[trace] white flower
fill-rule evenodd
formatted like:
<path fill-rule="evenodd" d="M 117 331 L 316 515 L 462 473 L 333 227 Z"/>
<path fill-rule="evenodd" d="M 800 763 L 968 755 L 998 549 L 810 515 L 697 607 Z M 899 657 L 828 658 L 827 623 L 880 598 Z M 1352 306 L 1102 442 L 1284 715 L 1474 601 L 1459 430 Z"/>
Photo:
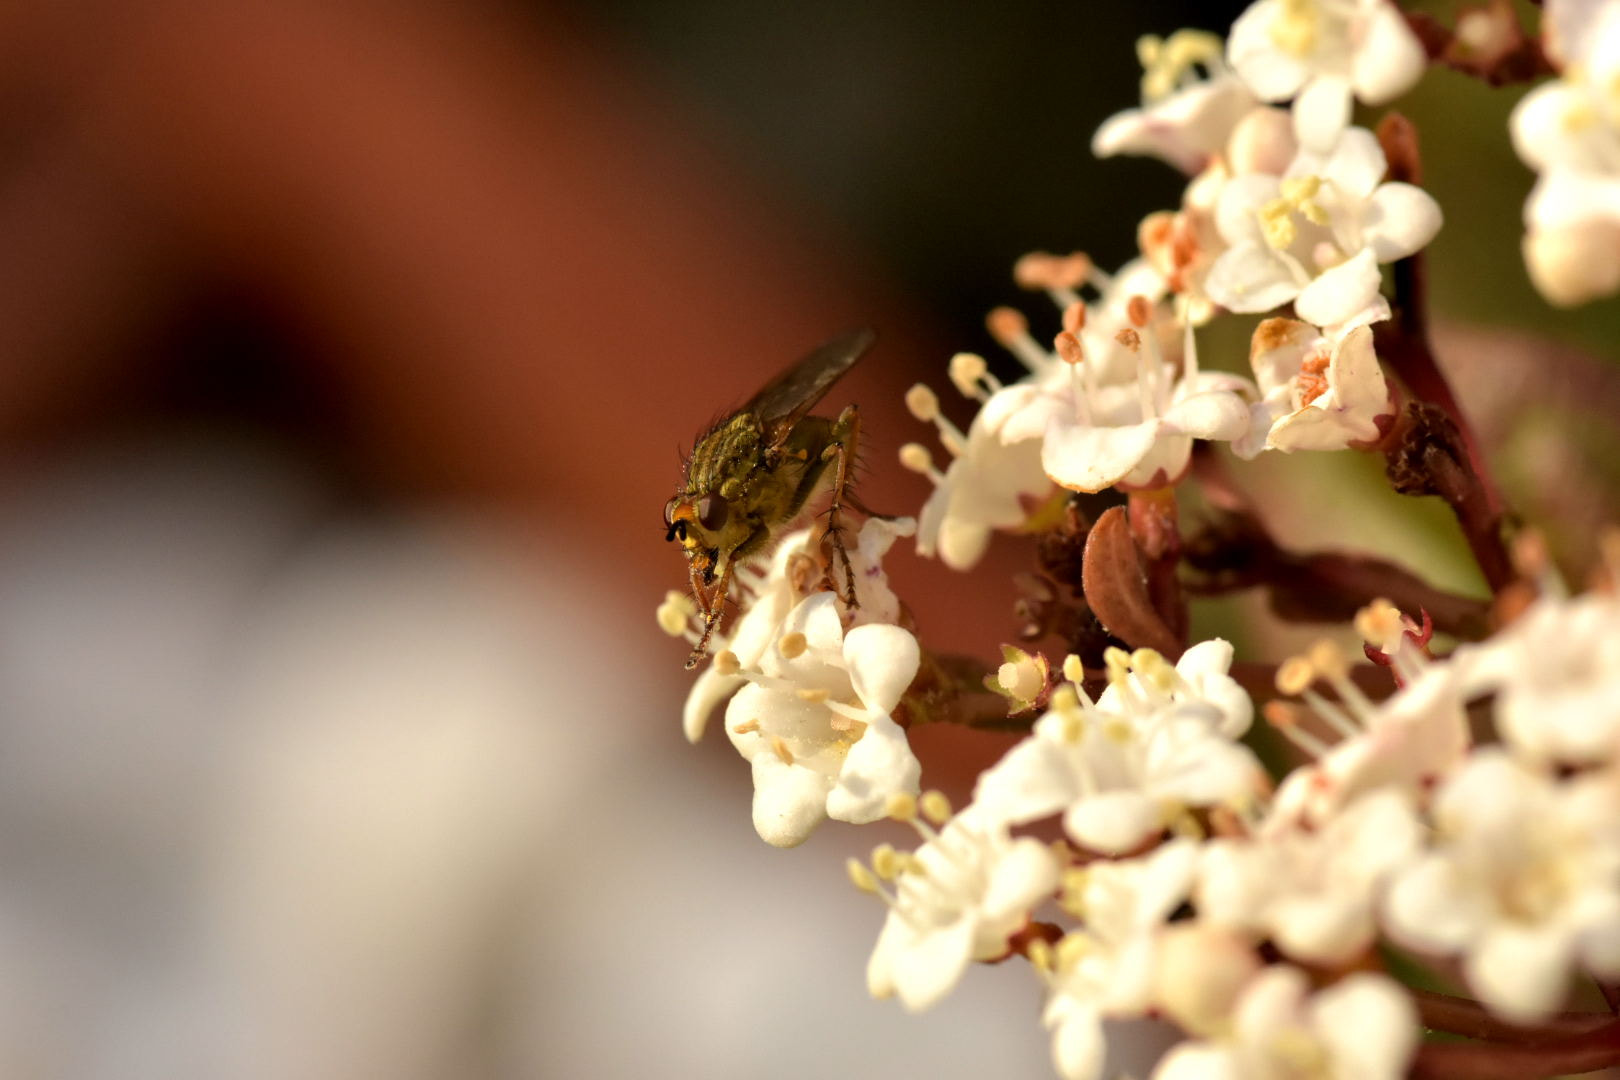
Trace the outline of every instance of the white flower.
<path fill-rule="evenodd" d="M 1029 517 L 1025 499 L 1041 500 L 1054 487 L 1040 467 L 1040 444 L 1035 440 L 1004 442 L 998 429 L 990 421 L 994 415 L 987 407 L 979 412 L 945 472 L 941 475 L 927 458 L 913 455 L 907 463 L 930 477 L 936 487 L 920 512 L 916 550 L 925 557 L 937 554 L 946 565 L 956 570 L 970 570 L 985 554 L 993 530 L 1018 528 Z"/>
<path fill-rule="evenodd" d="M 1257 975 L 1235 1004 L 1230 1035 L 1222 1040 L 1185 1043 L 1171 1050 L 1153 1073 L 1153 1080 L 1293 1080 L 1306 1076 L 1332 1080 L 1396 1080 L 1403 1075 L 1418 1043 L 1417 1013 L 1409 997 L 1388 977 L 1366 973 L 1353 974 L 1312 995 L 1308 977 L 1297 968 L 1278 964 Z"/>
<path fill-rule="evenodd" d="M 1093 1080 L 1100 1075 L 1106 1049 L 1102 1019 L 1143 1015 L 1154 1003 L 1156 944 L 1170 914 L 1186 899 L 1197 860 L 1197 843 L 1185 839 L 1168 842 L 1147 855 L 1133 859 L 1095 863 L 1081 871 L 1078 886 L 1067 890 L 1064 903 L 1083 919 L 1083 929 L 1067 935 L 1055 950 L 1055 965 L 1043 1021 L 1052 1030 L 1054 1063 L 1065 1080 Z"/>
<path fill-rule="evenodd" d="M 1394 4 L 1385 0 L 1257 0 L 1233 24 L 1228 43 L 1228 61 L 1261 100 L 1273 102 L 1296 98 L 1295 116 L 1301 144 L 1328 147 L 1348 123 L 1353 97 L 1369 105 L 1384 105 L 1409 89 L 1421 76 L 1428 62 L 1424 49 Z"/>
<path fill-rule="evenodd" d="M 978 778 L 973 804 L 993 819 L 1020 825 L 1061 812 L 1068 836 L 1087 848 L 1112 855 L 1132 851 L 1158 834 L 1171 816 L 1187 808 L 1242 802 L 1253 796 L 1262 773 L 1250 750 L 1231 740 L 1247 728 L 1250 705 L 1244 692 L 1224 674 L 1231 647 L 1216 640 L 1190 650 L 1176 670 L 1150 649 L 1136 654 L 1136 674 L 1116 665 L 1111 672 L 1111 690 L 1093 704 L 1075 687 L 1059 688 L 1051 710 L 1037 721 L 1033 732 Z"/>
<path fill-rule="evenodd" d="M 1620 749 L 1620 599 L 1608 593 L 1593 593 L 1571 600 L 1549 597 L 1535 603 L 1505 630 L 1474 650 L 1471 680 L 1478 691 L 1495 691 L 1494 717 L 1497 730 L 1520 755 L 1534 763 L 1589 765 L 1614 760 Z"/>
<path fill-rule="evenodd" d="M 1571 970 L 1579 963 L 1602 979 L 1620 977 L 1620 779 L 1611 773 L 1591 773 L 1563 783 L 1527 769 L 1497 747 L 1483 748 L 1438 792 L 1433 811 L 1437 838 L 1433 850 L 1397 876 L 1389 891 L 1384 920 L 1393 937 L 1412 947 L 1447 954 L 1464 952 L 1463 973 L 1470 988 L 1489 1007 L 1510 1021 L 1531 1022 L 1556 1010 L 1564 999 Z"/>
<path fill-rule="evenodd" d="M 1249 359 L 1263 397 L 1252 407 L 1249 433 L 1232 444 L 1235 452 L 1242 458 L 1253 458 L 1264 450 L 1334 450 L 1377 441 L 1394 418 L 1394 405 L 1373 346 L 1373 333 L 1369 324 L 1390 317 L 1387 303 L 1380 295 L 1369 308 L 1329 334 L 1301 321 L 1275 318 L 1262 321 L 1253 334 Z"/>
<path fill-rule="evenodd" d="M 1430 195 L 1409 183 L 1382 182 L 1387 163 L 1375 136 L 1363 128 L 1349 128 L 1325 153 L 1302 148 L 1282 178 L 1259 173 L 1235 177 L 1221 192 L 1216 224 L 1229 247 L 1211 268 L 1204 286 L 1212 299 L 1234 312 L 1259 313 L 1293 300 L 1298 316 L 1323 328 L 1342 324 L 1370 307 L 1379 293 L 1380 277 L 1377 265 L 1409 256 L 1427 245 L 1441 227 L 1441 210 Z"/>
<path fill-rule="evenodd" d="M 970 962 L 994 960 L 1006 955 L 1010 937 L 1026 925 L 1032 909 L 1057 890 L 1059 863 L 1051 848 L 1032 838 L 1011 839 L 1004 827 L 974 816 L 970 809 L 947 822 L 937 835 L 915 820 L 927 840 L 910 856 L 896 860 L 895 872 L 886 874 L 885 858 L 875 858 L 879 874 L 856 877 L 885 898 L 890 909 L 867 966 L 868 987 L 874 998 L 897 996 L 909 1011 L 921 1011 L 933 1005 L 953 988 Z M 889 893 L 872 877 L 893 879 L 893 893 Z"/>
<path fill-rule="evenodd" d="M 1420 825 L 1405 794 L 1387 788 L 1361 797 L 1318 830 L 1293 829 L 1248 839 L 1214 839 L 1204 847 L 1196 895 L 1199 917 L 1214 925 L 1246 930 L 1268 938 L 1292 959 L 1331 966 L 1347 964 L 1369 948 L 1376 936 L 1375 903 L 1384 880 L 1419 852 Z"/>
<path fill-rule="evenodd" d="M 1203 373 L 1199 370 L 1190 326 L 1186 327 L 1181 374 L 1162 360 L 1155 337 L 1142 338 L 1133 330 L 1122 331 L 1127 342 L 1141 342 L 1135 384 L 1098 384 L 1090 358 L 1073 336 L 1059 337 L 1071 370 L 1068 387 L 1045 398 L 1053 407 L 1042 448 L 1042 466 L 1053 481 L 1074 491 L 1093 492 L 1117 485 L 1128 488 L 1168 486 L 1187 471 L 1194 439 L 1233 440 L 1249 429 L 1248 395 L 1253 391 L 1244 379 L 1223 373 Z"/>
<path fill-rule="evenodd" d="M 762 655 L 758 671 L 742 671 L 748 682 L 732 698 L 726 711 L 726 730 L 737 750 L 752 766 L 754 784 L 753 819 L 758 835 L 773 845 L 787 847 L 803 842 L 825 817 L 861 824 L 882 818 L 892 795 L 916 792 L 921 769 L 902 730 L 890 716 L 917 671 L 921 654 L 913 636 L 898 626 L 867 623 L 844 632 L 835 595 L 822 591 L 803 600 L 782 624 L 782 635 Z"/>
<path fill-rule="evenodd" d="M 1150 36 L 1138 40 L 1138 53 L 1144 68 L 1141 108 L 1125 110 L 1105 120 L 1092 138 L 1092 152 L 1100 158 L 1120 154 L 1157 156 L 1189 175 L 1199 172 L 1223 148 L 1234 126 L 1256 103 L 1251 91 L 1224 65 L 1221 39 L 1204 31 L 1180 30 L 1163 40 Z M 1196 68 L 1203 67 L 1208 77 L 1197 79 Z"/>
<path fill-rule="evenodd" d="M 1300 730 L 1289 706 L 1279 701 L 1268 705 L 1267 717 L 1317 761 L 1294 769 L 1280 784 L 1262 828 L 1268 830 L 1320 826 L 1364 792 L 1391 787 L 1422 803 L 1432 787 L 1462 764 L 1471 742 L 1464 701 L 1470 689 L 1466 668 L 1448 660 L 1409 669 L 1404 686 L 1382 703 L 1373 703 L 1349 680 L 1347 663 L 1338 650 L 1324 645 L 1312 650 L 1311 658 L 1298 660 L 1307 667 L 1298 690 L 1321 721 L 1341 737 L 1331 746 Z M 1339 700 L 1331 702 L 1307 687 L 1313 678 L 1322 678 L 1332 686 Z"/>
<path fill-rule="evenodd" d="M 769 646 L 779 639 L 788 615 L 818 582 L 821 570 L 811 543 L 816 531 L 807 528 L 785 536 L 767 558 L 736 567 L 735 576 L 741 608 L 727 635 L 715 634 L 710 653 L 732 652 L 740 668 L 755 668 Z M 888 585 L 881 561 L 897 537 L 911 535 L 917 524 L 910 518 L 870 518 L 863 523 L 850 556 L 859 608 L 848 615 L 850 624 L 899 622 L 900 603 Z M 683 709 L 683 732 L 690 743 L 700 741 L 713 710 L 747 681 L 738 670 L 710 663 L 693 683 Z M 684 616 L 667 627 L 695 642 L 697 632 L 684 624 L 696 617 L 689 602 L 677 608 Z M 667 612 L 660 609 L 661 621 Z"/>
<path fill-rule="evenodd" d="M 1607 4 L 1581 11 L 1581 18 L 1562 20 L 1579 26 L 1580 62 L 1567 68 L 1564 77 L 1539 86 L 1522 99 L 1509 120 L 1514 144 L 1521 158 L 1541 175 L 1526 204 L 1524 254 L 1533 283 L 1549 301 L 1566 307 L 1620 290 L 1620 99 L 1614 90 L 1620 81 L 1620 8 Z"/>

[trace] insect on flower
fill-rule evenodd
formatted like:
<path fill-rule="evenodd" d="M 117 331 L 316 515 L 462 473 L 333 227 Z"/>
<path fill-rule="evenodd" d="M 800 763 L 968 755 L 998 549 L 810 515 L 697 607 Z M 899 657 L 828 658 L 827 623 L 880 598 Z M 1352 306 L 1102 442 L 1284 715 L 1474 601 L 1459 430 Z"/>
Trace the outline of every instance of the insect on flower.
<path fill-rule="evenodd" d="M 849 490 L 859 431 L 857 407 L 849 404 L 836 419 L 807 415 L 838 379 L 862 356 L 876 338 L 870 329 L 860 329 L 832 339 L 779 374 L 743 406 L 701 435 L 685 464 L 683 485 L 665 506 L 666 541 L 679 541 L 687 558 L 692 590 L 705 624 L 685 666 L 690 670 L 701 660 L 720 621 L 736 564 L 764 551 L 822 487 L 830 484 L 831 499 L 824 533 L 845 576 L 842 598 L 847 607 L 858 607 L 849 557 L 843 541 L 841 515 L 846 501 L 860 508 Z"/>

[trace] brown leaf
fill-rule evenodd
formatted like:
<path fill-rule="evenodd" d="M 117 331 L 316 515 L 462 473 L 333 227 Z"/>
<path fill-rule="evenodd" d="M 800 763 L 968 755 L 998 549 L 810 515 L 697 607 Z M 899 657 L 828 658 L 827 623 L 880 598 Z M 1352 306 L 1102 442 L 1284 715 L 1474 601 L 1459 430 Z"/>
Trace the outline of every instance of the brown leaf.
<path fill-rule="evenodd" d="M 1085 600 L 1107 631 L 1134 647 L 1150 647 L 1173 659 L 1180 655 L 1182 647 L 1177 637 L 1159 616 L 1148 593 L 1146 577 L 1124 508 L 1116 506 L 1104 512 L 1090 530 L 1083 558 L 1083 580 Z"/>

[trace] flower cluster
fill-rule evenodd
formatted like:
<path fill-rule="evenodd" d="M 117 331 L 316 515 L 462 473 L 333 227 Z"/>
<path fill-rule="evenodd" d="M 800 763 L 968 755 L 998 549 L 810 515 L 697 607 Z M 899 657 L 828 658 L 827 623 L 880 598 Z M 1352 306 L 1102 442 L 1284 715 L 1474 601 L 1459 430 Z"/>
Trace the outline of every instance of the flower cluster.
<path fill-rule="evenodd" d="M 1527 95 L 1513 115 L 1514 145 L 1541 174 L 1527 211 L 1525 258 L 1538 288 L 1567 304 L 1620 286 L 1620 0 L 1547 1 L 1540 45 L 1524 37 L 1505 2 L 1465 13 L 1450 36 L 1387 0 L 1256 0 L 1222 38 L 1200 30 L 1141 40 L 1142 104 L 1107 119 L 1092 140 L 1095 153 L 1156 155 L 1188 177 L 1179 205 L 1142 219 L 1136 256 L 1111 273 L 1083 254 L 1027 254 L 1013 268 L 1016 285 L 1051 300 L 1046 332 L 1011 307 L 992 312 L 986 325 L 1017 373 L 965 351 L 950 359 L 947 378 L 975 412 L 964 430 L 923 383 L 905 399 L 949 459 L 911 442 L 899 457 L 933 486 L 916 520 L 870 517 L 849 552 L 850 603 L 819 529 L 793 533 L 734 574 L 739 611 L 688 697 L 684 730 L 693 741 L 723 705 L 725 733 L 753 771 L 753 824 L 768 843 L 795 846 L 822 822 L 902 821 L 920 840 L 910 852 L 882 843 L 847 869 L 888 911 L 866 971 L 870 992 L 916 1012 L 936 1005 L 979 964 L 1020 958 L 1044 990 L 1054 1066 L 1068 1080 L 1107 1076 L 1110 1022 L 1151 1016 L 1185 1036 L 1155 1067 L 1155 1079 L 1545 1075 L 1620 1062 L 1620 1020 L 1577 1008 L 1582 988 L 1620 1008 L 1620 534 L 1603 541 L 1586 593 L 1573 596 L 1532 528 L 1509 540 L 1510 516 L 1427 340 L 1417 260 L 1441 227 L 1441 208 L 1421 187 L 1412 125 L 1389 113 L 1371 130 L 1351 124 L 1353 106 L 1384 107 L 1414 85 L 1433 58 L 1494 80 L 1554 66 L 1559 76 Z M 1447 593 L 1379 554 L 1287 551 L 1243 489 L 1245 463 L 1269 451 L 1373 454 L 1399 493 L 1438 496 L 1451 508 L 1490 595 Z M 958 572 L 977 566 L 999 532 L 1030 538 L 1019 637 L 995 664 L 928 650 L 882 567 L 899 537 Z M 936 722 L 1018 731 L 1023 737 L 979 776 L 960 812 L 923 780 L 907 731 Z M 1259 587 L 1279 617 L 1326 628 L 1316 646 L 1279 662 L 1261 658 L 1264 631 L 1198 641 L 1190 632 L 1195 598 Z M 1249 371 L 1221 356 L 1201 355 L 1198 331 L 1217 319 L 1243 327 Z M 692 602 L 672 593 L 658 615 L 669 633 L 698 639 Z M 1425 1042 L 1425 1028 L 1473 1041 Z"/>

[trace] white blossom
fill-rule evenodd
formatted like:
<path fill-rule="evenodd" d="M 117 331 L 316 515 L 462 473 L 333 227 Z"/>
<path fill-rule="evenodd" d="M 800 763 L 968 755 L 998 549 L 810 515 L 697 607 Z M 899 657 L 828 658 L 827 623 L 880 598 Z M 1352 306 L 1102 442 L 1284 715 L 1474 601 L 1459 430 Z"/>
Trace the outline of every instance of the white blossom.
<path fill-rule="evenodd" d="M 737 567 L 735 574 L 741 609 L 726 634 L 715 634 L 710 653 L 731 652 L 739 669 L 756 668 L 767 648 L 781 637 L 787 616 L 819 582 L 822 571 L 812 546 L 817 531 L 803 528 L 784 537 L 767 557 Z M 850 624 L 899 622 L 900 604 L 890 586 L 881 561 L 897 537 L 911 536 L 917 524 L 910 518 L 870 518 L 863 523 L 850 556 L 859 608 L 845 615 Z M 703 736 L 711 712 L 746 682 L 739 670 L 710 663 L 692 684 L 683 709 L 683 733 L 694 744 Z M 688 603 L 674 607 L 680 616 L 665 627 L 696 641 L 696 631 L 685 624 L 696 619 L 696 610 Z M 661 607 L 661 620 L 671 614 Z"/>
<path fill-rule="evenodd" d="M 1233 312 L 1261 313 L 1293 300 L 1299 318 L 1325 328 L 1344 323 L 1371 308 L 1381 286 L 1378 265 L 1409 256 L 1427 245 L 1441 227 L 1442 215 L 1431 195 L 1408 183 L 1382 181 L 1387 163 L 1375 136 L 1363 128 L 1349 128 L 1326 150 L 1301 149 L 1282 177 L 1259 173 L 1235 177 L 1223 188 L 1217 210 L 1217 226 L 1228 247 L 1211 268 L 1204 286 L 1210 297 Z"/>
<path fill-rule="evenodd" d="M 1007 954 L 1010 937 L 1028 923 L 1031 910 L 1057 890 L 1059 870 L 1057 857 L 1049 847 L 1032 838 L 1011 839 L 1005 827 L 977 816 L 969 809 L 947 822 L 936 834 L 917 821 L 927 840 L 912 855 L 895 860 L 892 874 L 882 855 L 874 859 L 878 873 L 857 878 L 887 900 L 890 909 L 867 966 L 868 989 L 875 998 L 897 997 L 909 1011 L 921 1011 L 933 1005 L 954 987 L 970 962 L 994 960 Z M 892 894 L 878 882 L 892 878 Z"/>
<path fill-rule="evenodd" d="M 1525 206 L 1524 256 L 1532 281 L 1549 302 L 1569 307 L 1620 290 L 1620 93 L 1620 8 L 1608 4 L 1582 9 L 1578 17 L 1561 19 L 1579 31 L 1568 39 L 1579 42 L 1579 63 L 1571 63 L 1562 77 L 1535 88 L 1516 105 L 1510 123 L 1514 146 L 1523 160 L 1541 175 Z"/>
<path fill-rule="evenodd" d="M 1135 656 L 1135 671 L 1115 665 L 1109 692 L 1093 704 L 1072 686 L 1055 693 L 1052 709 L 1037 721 L 1033 732 L 979 777 L 973 803 L 991 818 L 1017 825 L 1060 813 L 1068 836 L 1085 847 L 1114 855 L 1132 851 L 1159 833 L 1171 817 L 1187 808 L 1245 802 L 1253 795 L 1262 772 L 1251 751 L 1232 740 L 1248 727 L 1250 705 L 1244 692 L 1225 675 L 1231 647 L 1216 640 L 1191 649 L 1174 670 L 1157 654 L 1144 649 Z"/>
<path fill-rule="evenodd" d="M 1470 686 L 1466 668 L 1446 660 L 1408 669 L 1405 685 L 1383 702 L 1373 703 L 1349 680 L 1344 659 L 1337 650 L 1317 647 L 1310 677 L 1328 680 L 1339 699 L 1331 702 L 1308 688 L 1302 691 L 1308 706 L 1340 739 L 1327 745 L 1301 731 L 1284 708 L 1267 713 L 1275 721 L 1285 721 L 1282 731 L 1318 760 L 1294 769 L 1280 784 L 1263 827 L 1272 830 L 1319 826 L 1364 792 L 1391 787 L 1422 803 L 1432 786 L 1449 775 L 1465 761 L 1471 740 L 1465 708 Z"/>
<path fill-rule="evenodd" d="M 1308 977 L 1297 968 L 1277 964 L 1256 976 L 1235 1004 L 1229 1036 L 1219 1040 L 1184 1043 L 1168 1052 L 1153 1074 L 1153 1080 L 1293 1080 L 1306 1076 L 1332 1080 L 1399 1080 L 1418 1045 L 1417 1013 L 1409 997 L 1390 978 L 1368 973 L 1355 973 L 1312 995 Z"/>
<path fill-rule="evenodd" d="M 1471 990 L 1489 1007 L 1511 1021 L 1532 1022 L 1561 1007 L 1571 971 L 1578 963 L 1602 978 L 1620 977 L 1620 778 L 1611 772 L 1590 773 L 1563 783 L 1527 768 L 1497 747 L 1482 748 L 1439 790 L 1433 810 L 1436 835 L 1433 850 L 1396 876 L 1388 896 L 1384 922 L 1396 939 L 1412 947 L 1447 954 L 1463 953 L 1463 973 Z"/>
<path fill-rule="evenodd" d="M 1249 358 L 1262 398 L 1252 407 L 1250 430 L 1232 445 L 1239 457 L 1252 458 L 1264 450 L 1334 450 L 1376 442 L 1394 420 L 1394 403 L 1373 346 L 1373 333 L 1369 324 L 1390 317 L 1387 303 L 1380 295 L 1370 307 L 1330 333 L 1297 320 L 1275 318 L 1262 321 L 1253 334 Z"/>
<path fill-rule="evenodd" d="M 920 768 L 903 731 L 890 715 L 916 673 L 921 655 L 913 635 L 893 624 L 866 624 L 844 631 L 835 594 L 820 591 L 801 602 L 784 621 L 781 635 L 762 655 L 758 671 L 742 671 L 747 683 L 732 698 L 726 710 L 726 730 L 740 754 L 751 763 L 754 783 L 753 818 L 758 835 L 773 845 L 787 847 L 803 842 L 825 817 L 862 824 L 882 818 L 892 795 L 917 792 Z"/>
<path fill-rule="evenodd" d="M 1122 154 L 1157 156 L 1189 175 L 1201 171 L 1224 147 L 1235 124 L 1257 104 L 1252 93 L 1224 63 L 1220 38 L 1206 32 L 1182 30 L 1165 39 L 1148 36 L 1138 41 L 1138 54 L 1143 64 L 1142 107 L 1123 111 L 1106 119 L 1093 136 L 1092 151 L 1098 158 Z M 1198 68 L 1204 69 L 1205 78 L 1197 78 Z"/>
<path fill-rule="evenodd" d="M 1420 78 L 1428 62 L 1423 46 L 1390 0 L 1258 0 L 1240 15 L 1230 30 L 1227 60 L 1261 100 L 1272 102 L 1295 99 L 1295 115 L 1301 143 L 1325 150 L 1348 124 L 1353 98 L 1370 105 L 1384 105 L 1405 92 Z"/>
<path fill-rule="evenodd" d="M 1185 839 L 1172 841 L 1139 858 L 1094 863 L 1079 873 L 1079 881 L 1066 890 L 1065 903 L 1083 919 L 1083 928 L 1066 936 L 1055 951 L 1055 969 L 1049 978 L 1049 998 L 1042 1018 L 1052 1032 L 1054 1064 L 1065 1080 L 1093 1080 L 1100 1075 L 1106 1050 L 1103 1019 L 1140 1016 L 1154 1004 L 1157 941 L 1169 917 L 1187 897 L 1197 859 L 1197 843 Z"/>
<path fill-rule="evenodd" d="M 1070 385 L 1045 397 L 1051 410 L 1042 447 L 1042 465 L 1048 476 L 1064 488 L 1091 493 L 1116 485 L 1129 489 L 1171 485 L 1187 471 L 1194 439 L 1230 441 L 1248 432 L 1250 385 L 1238 376 L 1199 370 L 1190 326 L 1186 327 L 1181 373 L 1162 360 L 1155 338 L 1127 337 L 1141 343 L 1135 384 L 1099 384 L 1090 360 L 1076 340 L 1069 348 Z"/>
<path fill-rule="evenodd" d="M 1364 795 L 1316 830 L 1290 829 L 1248 838 L 1212 839 L 1203 850 L 1196 896 L 1199 916 L 1213 925 L 1245 930 L 1270 940 L 1292 959 L 1332 966 L 1351 962 L 1371 945 L 1376 933 L 1375 906 L 1386 878 L 1417 855 L 1421 839 L 1420 824 L 1405 793 L 1384 788 Z"/>

